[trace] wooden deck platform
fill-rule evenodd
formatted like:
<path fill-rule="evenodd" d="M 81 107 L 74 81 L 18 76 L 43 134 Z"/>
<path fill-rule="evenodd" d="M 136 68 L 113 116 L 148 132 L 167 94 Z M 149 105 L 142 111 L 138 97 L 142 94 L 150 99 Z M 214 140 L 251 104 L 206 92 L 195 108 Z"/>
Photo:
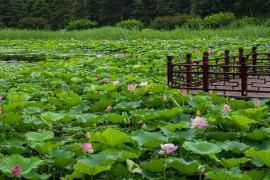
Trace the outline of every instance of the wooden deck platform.
<path fill-rule="evenodd" d="M 270 98 L 270 75 L 249 75 L 247 79 L 247 95 L 244 97 L 241 96 L 241 80 L 240 78 L 232 79 L 225 81 L 221 81 L 213 82 L 209 84 L 209 89 L 210 91 L 214 91 L 219 95 L 232 97 L 239 98 Z M 195 94 L 203 90 L 183 90 L 184 92 L 188 92 L 192 94 Z M 202 89 L 204 88 L 202 86 L 198 86 L 195 88 Z"/>

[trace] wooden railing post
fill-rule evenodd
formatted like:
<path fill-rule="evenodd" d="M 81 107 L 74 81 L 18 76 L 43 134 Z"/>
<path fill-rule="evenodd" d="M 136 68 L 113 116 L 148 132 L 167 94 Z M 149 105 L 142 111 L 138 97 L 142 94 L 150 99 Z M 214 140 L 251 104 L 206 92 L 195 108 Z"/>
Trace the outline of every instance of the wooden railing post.
<path fill-rule="evenodd" d="M 244 56 L 244 52 L 243 48 L 240 48 L 239 51 L 239 55 L 240 67 L 240 71 L 241 87 L 241 96 L 247 96 L 247 65 L 246 67 L 247 58 L 248 57 Z"/>
<path fill-rule="evenodd" d="M 257 67 L 256 69 L 257 61 L 257 55 L 258 57 L 257 51 L 257 47 L 252 47 L 252 62 L 253 68 L 252 69 L 253 73 L 257 73 Z"/>
<path fill-rule="evenodd" d="M 188 53 L 190 54 L 186 54 L 186 65 L 187 63 L 186 68 L 186 79 L 187 87 L 191 87 L 192 81 L 192 71 L 191 64 L 192 54 Z"/>
<path fill-rule="evenodd" d="M 173 74 L 173 56 L 167 56 L 167 83 L 170 88 L 172 86 Z"/>
<path fill-rule="evenodd" d="M 225 60 L 224 75 L 224 80 L 228 81 L 229 79 L 229 72 L 230 68 L 229 70 L 230 60 L 230 51 L 229 50 L 225 50 Z"/>
<path fill-rule="evenodd" d="M 203 90 L 204 92 L 208 92 L 209 90 L 209 63 L 208 65 L 209 61 L 209 54 L 206 50 L 206 52 L 204 52 L 203 61 L 202 69 L 203 75 Z"/>

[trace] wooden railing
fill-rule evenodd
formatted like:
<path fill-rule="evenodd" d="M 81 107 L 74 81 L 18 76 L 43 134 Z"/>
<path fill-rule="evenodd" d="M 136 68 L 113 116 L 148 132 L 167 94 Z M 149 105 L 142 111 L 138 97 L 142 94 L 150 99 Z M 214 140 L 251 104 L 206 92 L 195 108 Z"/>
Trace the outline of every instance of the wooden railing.
<path fill-rule="evenodd" d="M 209 92 L 210 91 L 216 91 L 220 95 L 242 98 L 250 97 L 259 98 L 270 97 L 270 53 L 257 53 L 257 47 L 253 47 L 251 53 L 245 55 L 243 48 L 240 48 L 238 56 L 231 56 L 229 50 L 225 50 L 223 57 L 211 59 L 208 51 L 204 52 L 203 56 L 201 60 L 192 60 L 192 54 L 186 54 L 186 59 L 179 62 L 173 62 L 173 56 L 167 56 L 167 80 L 168 84 L 171 88 L 175 88 L 192 93 L 196 93 L 199 91 Z"/>

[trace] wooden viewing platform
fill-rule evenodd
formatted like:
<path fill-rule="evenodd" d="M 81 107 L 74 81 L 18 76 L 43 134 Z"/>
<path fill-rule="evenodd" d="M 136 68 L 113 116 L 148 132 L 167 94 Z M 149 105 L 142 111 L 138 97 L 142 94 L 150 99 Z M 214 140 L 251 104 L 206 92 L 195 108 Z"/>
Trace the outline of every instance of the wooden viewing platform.
<path fill-rule="evenodd" d="M 209 58 L 209 53 L 205 51 L 202 60 L 192 60 L 192 54 L 186 54 L 186 60 L 178 62 L 173 62 L 173 56 L 167 56 L 167 79 L 168 85 L 172 88 L 176 88 L 189 93 L 195 94 L 201 91 L 208 92 L 213 91 L 220 95 L 238 98 L 270 98 L 270 53 L 257 53 L 257 47 L 252 47 L 252 53 L 245 55 L 243 48 L 239 48 L 239 56 L 230 56 L 230 51 L 225 49 L 224 57 L 212 59 Z"/>

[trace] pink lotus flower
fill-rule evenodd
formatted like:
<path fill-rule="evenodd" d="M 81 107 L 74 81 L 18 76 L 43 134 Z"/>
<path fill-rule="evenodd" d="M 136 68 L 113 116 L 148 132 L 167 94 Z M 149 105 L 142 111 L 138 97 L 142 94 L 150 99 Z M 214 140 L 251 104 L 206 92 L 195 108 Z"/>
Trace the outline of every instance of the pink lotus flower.
<path fill-rule="evenodd" d="M 22 172 L 22 168 L 18 165 L 14 165 L 11 169 L 11 173 L 15 176 L 20 176 Z"/>
<path fill-rule="evenodd" d="M 82 151 L 89 153 L 94 153 L 94 150 L 91 143 L 83 143 L 81 146 Z"/>
<path fill-rule="evenodd" d="M 108 83 L 109 82 L 109 78 L 104 78 L 100 81 L 102 81 L 102 83 Z"/>
<path fill-rule="evenodd" d="M 107 112 L 112 110 L 114 108 L 110 105 L 108 106 L 107 106 L 106 110 Z"/>
<path fill-rule="evenodd" d="M 86 132 L 85 135 L 86 138 L 90 138 L 91 136 L 90 132 Z"/>
<path fill-rule="evenodd" d="M 129 84 L 128 87 L 128 91 L 134 91 L 136 89 L 137 85 L 138 84 Z"/>
<path fill-rule="evenodd" d="M 4 99 L 4 97 L 2 96 L 0 96 L 0 101 Z"/>
<path fill-rule="evenodd" d="M 117 86 L 120 85 L 120 81 L 115 81 L 114 80 L 113 85 Z"/>
<path fill-rule="evenodd" d="M 231 107 L 227 104 L 226 103 L 223 107 L 223 111 L 224 113 L 228 113 L 232 111 Z"/>
<path fill-rule="evenodd" d="M 254 100 L 254 105 L 256 108 L 260 107 L 261 103 L 259 99 L 255 99 L 257 100 Z"/>
<path fill-rule="evenodd" d="M 206 119 L 202 117 L 197 116 L 197 117 L 191 120 L 191 127 L 194 128 L 202 129 L 208 127 L 208 124 Z"/>
<path fill-rule="evenodd" d="M 211 49 L 209 49 L 207 50 L 208 54 L 212 54 L 213 52 L 213 50 Z"/>
<path fill-rule="evenodd" d="M 170 154 L 174 152 L 178 149 L 178 146 L 176 146 L 173 144 L 163 144 L 161 145 L 161 149 L 159 153 L 159 154 L 163 155 Z"/>
<path fill-rule="evenodd" d="M 148 127 L 144 122 L 141 127 L 142 129 L 146 129 Z"/>

